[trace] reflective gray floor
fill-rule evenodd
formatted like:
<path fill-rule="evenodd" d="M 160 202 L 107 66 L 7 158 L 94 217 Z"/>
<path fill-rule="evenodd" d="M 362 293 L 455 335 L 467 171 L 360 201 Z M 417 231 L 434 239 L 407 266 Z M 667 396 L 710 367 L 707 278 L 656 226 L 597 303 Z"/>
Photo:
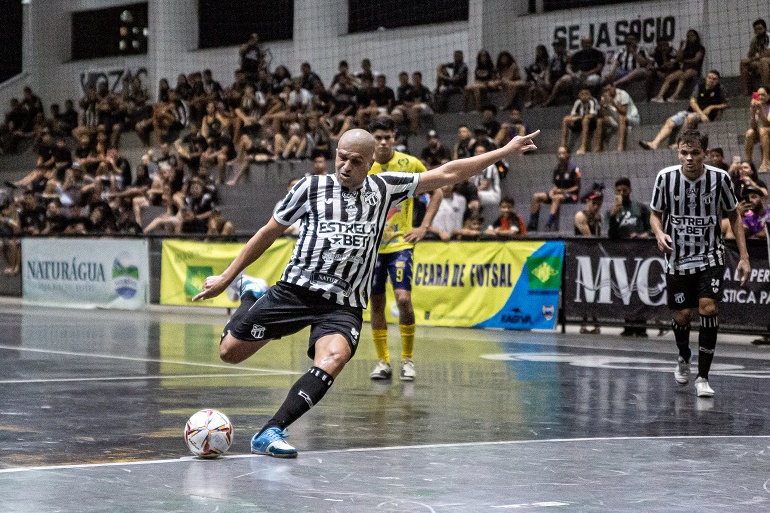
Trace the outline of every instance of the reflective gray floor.
<path fill-rule="evenodd" d="M 671 334 L 648 339 L 453 329 L 419 328 L 415 355 L 418 377 L 414 383 L 373 383 L 367 378 L 375 359 L 367 325 L 359 351 L 321 403 L 291 427 L 291 441 L 301 451 L 298 460 L 286 461 L 248 455 L 248 438 L 280 405 L 290 385 L 307 367 L 305 333 L 272 343 L 245 364 L 230 367 L 217 360 L 216 343 L 225 315 L 74 311 L 5 307 L 0 312 L 0 383 L 4 387 L 0 413 L 0 511 L 29 512 L 78 511 L 278 511 L 433 511 L 437 512 L 516 511 L 770 511 L 769 348 L 723 342 L 718 346 L 711 381 L 718 395 L 713 399 L 696 399 L 691 387 L 678 387 L 671 376 L 674 346 Z M 211 462 L 188 458 L 181 434 L 186 417 L 203 407 L 215 407 L 229 415 L 237 430 L 229 457 Z M 390 352 L 399 352 L 394 329 Z"/>

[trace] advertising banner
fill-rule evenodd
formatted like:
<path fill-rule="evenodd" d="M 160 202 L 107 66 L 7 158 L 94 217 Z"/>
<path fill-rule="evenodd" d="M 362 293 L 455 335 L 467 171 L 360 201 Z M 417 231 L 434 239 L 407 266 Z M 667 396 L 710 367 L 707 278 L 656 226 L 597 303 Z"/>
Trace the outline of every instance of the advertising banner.
<path fill-rule="evenodd" d="M 239 301 L 230 299 L 226 293 L 209 300 L 193 303 L 190 299 L 200 292 L 206 276 L 221 274 L 245 245 L 241 243 L 209 243 L 170 239 L 162 242 L 160 303 L 165 305 L 212 306 L 229 308 L 238 307 Z M 296 239 L 278 239 L 263 255 L 260 259 L 245 270 L 247 275 L 264 279 L 270 286 L 277 282 L 290 258 Z"/>
<path fill-rule="evenodd" d="M 416 245 L 414 254 L 412 299 L 417 323 L 425 325 L 517 329 L 553 329 L 556 324 L 564 247 L 564 242 L 517 241 L 513 242 L 465 242 L 461 243 L 423 242 Z M 398 311 L 392 291 L 388 285 L 386 315 L 389 322 L 398 323 Z"/>
<path fill-rule="evenodd" d="M 34 304 L 80 308 L 143 309 L 149 304 L 149 249 L 147 240 L 82 239 L 43 239 L 23 238 L 22 243 L 22 293 L 25 302 Z"/>
<path fill-rule="evenodd" d="M 667 304 L 664 256 L 657 249 L 656 240 L 646 239 L 616 241 L 589 239 L 574 239 L 566 242 L 564 272 L 564 307 L 567 320 L 580 320 L 585 316 L 621 322 L 625 319 L 671 322 Z M 766 320 L 770 305 L 770 272 L 767 248 L 762 241 L 748 241 L 752 272 L 748 281 L 742 288 L 734 272 L 739 256 L 733 243 L 726 244 L 726 264 L 722 300 L 719 308 L 721 325 L 759 331 L 770 322 Z"/>

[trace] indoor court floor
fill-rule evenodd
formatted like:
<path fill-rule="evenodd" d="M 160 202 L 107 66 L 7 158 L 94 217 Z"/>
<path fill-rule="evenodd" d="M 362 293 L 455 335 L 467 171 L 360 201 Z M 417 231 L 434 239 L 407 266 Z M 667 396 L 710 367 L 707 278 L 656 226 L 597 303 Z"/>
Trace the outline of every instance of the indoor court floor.
<path fill-rule="evenodd" d="M 322 402 L 289 428 L 291 442 L 300 452 L 296 461 L 249 455 L 249 438 L 278 408 L 291 384 L 307 369 L 306 332 L 272 343 L 245 363 L 233 367 L 218 360 L 217 339 L 226 320 L 224 311 L 202 310 L 131 312 L 45 309 L 4 304 L 0 308 L 0 512 L 391 512 L 600 511 L 605 512 L 770 511 L 770 347 L 752 346 L 745 337 L 721 337 L 710 381 L 717 394 L 713 399 L 696 399 L 692 385 L 680 387 L 673 380 L 675 349 L 671 333 L 644 339 L 566 334 L 418 327 L 415 349 L 416 381 L 371 382 L 369 374 L 375 362 L 369 326 L 365 324 L 359 350 Z M 235 427 L 234 442 L 227 456 L 212 461 L 191 457 L 181 437 L 186 418 L 201 408 L 217 408 L 229 416 Z M 391 328 L 391 354 L 401 352 L 396 329 Z"/>

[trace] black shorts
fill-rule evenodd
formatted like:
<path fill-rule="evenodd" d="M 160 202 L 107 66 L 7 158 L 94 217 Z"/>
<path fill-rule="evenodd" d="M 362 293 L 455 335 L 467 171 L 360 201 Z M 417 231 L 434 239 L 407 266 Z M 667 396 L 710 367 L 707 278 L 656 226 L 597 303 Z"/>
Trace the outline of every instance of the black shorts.
<path fill-rule="evenodd" d="M 681 275 L 666 274 L 668 306 L 670 310 L 679 310 L 699 307 L 699 298 L 710 298 L 719 301 L 722 295 L 724 266 L 714 266 L 693 274 Z"/>
<path fill-rule="evenodd" d="M 355 354 L 362 326 L 362 308 L 340 305 L 302 287 L 284 282 L 279 282 L 248 308 L 249 303 L 241 304 L 226 325 L 223 336 L 228 333 L 239 340 L 254 341 L 277 339 L 297 332 L 308 326 L 312 326 L 307 354 L 312 360 L 315 355 L 315 342 L 325 335 L 340 334 L 346 338 L 351 349 L 351 357 Z"/>

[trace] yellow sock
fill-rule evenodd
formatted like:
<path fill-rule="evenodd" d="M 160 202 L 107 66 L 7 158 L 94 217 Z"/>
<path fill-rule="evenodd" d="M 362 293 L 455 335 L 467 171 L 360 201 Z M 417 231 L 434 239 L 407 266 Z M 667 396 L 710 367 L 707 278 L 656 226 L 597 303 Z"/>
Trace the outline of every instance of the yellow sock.
<path fill-rule="evenodd" d="M 407 325 L 400 324 L 399 329 L 401 334 L 402 342 L 402 360 L 407 358 L 411 359 L 413 354 L 413 350 L 415 330 L 415 324 Z"/>
<path fill-rule="evenodd" d="M 389 357 L 388 344 L 387 339 L 388 333 L 387 329 L 372 329 L 372 332 L 374 344 L 377 355 L 380 360 L 384 360 L 386 363 L 390 363 Z"/>

